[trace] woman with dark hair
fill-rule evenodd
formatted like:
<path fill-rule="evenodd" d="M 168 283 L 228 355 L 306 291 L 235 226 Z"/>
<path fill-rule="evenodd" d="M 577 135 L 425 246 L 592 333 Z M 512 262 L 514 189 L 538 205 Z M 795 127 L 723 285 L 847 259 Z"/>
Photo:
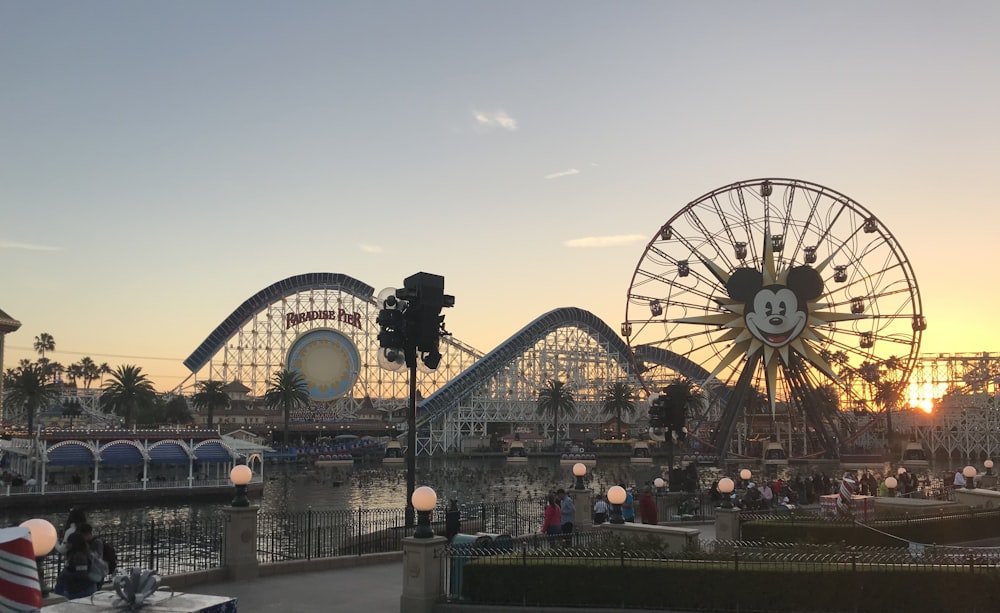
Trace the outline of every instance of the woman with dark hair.
<path fill-rule="evenodd" d="M 547 496 L 543 523 L 542 528 L 542 533 L 548 537 L 550 547 L 554 548 L 558 546 L 558 540 L 562 534 L 561 507 L 554 493 L 550 492 Z"/>
<path fill-rule="evenodd" d="M 69 537 L 77 531 L 81 525 L 87 523 L 85 511 L 80 507 L 73 507 L 70 511 L 60 540 L 56 546 L 56 551 L 61 554 L 66 555 L 69 549 L 69 545 L 68 541 Z"/>
<path fill-rule="evenodd" d="M 91 575 L 91 553 L 83 533 L 75 530 L 66 540 L 68 548 L 66 554 L 66 563 L 59 573 L 54 590 L 56 594 L 63 596 L 69 600 L 86 597 L 95 593 L 98 588 L 98 584 Z"/>

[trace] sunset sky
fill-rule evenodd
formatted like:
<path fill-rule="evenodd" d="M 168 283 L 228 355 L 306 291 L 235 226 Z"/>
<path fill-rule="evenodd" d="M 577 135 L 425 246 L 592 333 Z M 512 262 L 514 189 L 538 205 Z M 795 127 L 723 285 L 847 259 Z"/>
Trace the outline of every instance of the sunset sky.
<path fill-rule="evenodd" d="M 820 183 L 854 198 L 881 219 L 903 247 L 915 270 L 928 322 L 922 353 L 1000 351 L 996 279 L 1000 142 L 1000 3 L 990 0 L 953 3 L 909 1 L 819 3 L 518 1 L 316 2 L 76 2 L 0 2 L 0 307 L 23 325 L 6 339 L 5 368 L 32 357 L 34 336 L 46 331 L 57 340 L 53 360 L 140 364 L 160 390 L 174 387 L 189 373 L 180 362 L 247 297 L 284 277 L 315 271 L 344 273 L 380 290 L 419 270 L 443 275 L 457 303 L 447 313 L 448 328 L 463 342 L 487 352 L 540 314 L 562 305 L 588 309 L 618 330 L 633 270 L 659 226 L 690 201 L 723 184 L 760 177 L 789 177 Z"/>

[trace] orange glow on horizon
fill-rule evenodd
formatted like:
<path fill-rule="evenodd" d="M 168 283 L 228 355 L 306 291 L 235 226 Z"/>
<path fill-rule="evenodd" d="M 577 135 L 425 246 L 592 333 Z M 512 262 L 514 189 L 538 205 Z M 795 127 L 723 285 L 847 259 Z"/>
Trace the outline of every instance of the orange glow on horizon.
<path fill-rule="evenodd" d="M 947 390 L 947 385 L 943 383 L 935 383 L 928 381 L 921 383 L 911 383 L 908 387 L 907 396 L 909 408 L 918 408 L 928 414 L 932 413 L 935 404 L 941 398 Z"/>

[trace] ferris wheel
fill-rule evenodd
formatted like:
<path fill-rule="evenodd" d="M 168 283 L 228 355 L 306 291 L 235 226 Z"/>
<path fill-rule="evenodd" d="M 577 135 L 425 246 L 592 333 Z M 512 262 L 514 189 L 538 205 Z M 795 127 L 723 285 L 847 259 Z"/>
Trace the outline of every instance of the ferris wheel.
<path fill-rule="evenodd" d="M 720 454 L 735 453 L 734 434 L 752 432 L 751 416 L 774 420 L 781 416 L 789 444 L 796 442 L 792 455 L 831 455 L 855 434 L 854 416 L 883 410 L 888 402 L 898 401 L 915 363 L 925 322 L 915 275 L 899 243 L 877 217 L 849 197 L 821 185 L 799 180 L 772 178 L 733 183 L 703 195 L 669 218 L 652 236 L 632 276 L 622 328 L 646 391 L 655 392 L 679 374 L 700 385 L 711 400 L 702 414 L 690 417 L 705 425 L 699 432 Z"/>

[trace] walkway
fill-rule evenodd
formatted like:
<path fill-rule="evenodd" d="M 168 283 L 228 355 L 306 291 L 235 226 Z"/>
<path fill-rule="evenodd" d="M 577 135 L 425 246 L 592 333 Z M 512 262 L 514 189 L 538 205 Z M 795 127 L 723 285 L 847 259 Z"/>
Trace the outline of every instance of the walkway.
<path fill-rule="evenodd" d="M 403 574 L 402 561 L 381 564 L 365 565 L 341 569 L 264 577 L 259 579 L 197 585 L 190 589 L 191 593 L 238 597 L 238 613 L 281 613 L 314 611 L 382 613 L 399 613 Z"/>
<path fill-rule="evenodd" d="M 340 569 L 263 577 L 259 579 L 197 585 L 189 590 L 194 593 L 237 597 L 239 613 L 282 613 L 302 611 L 318 611 L 380 613 L 398 613 L 403 580 L 403 567 L 401 561 L 380 564 L 362 565 Z M 715 523 L 692 523 L 683 527 L 699 528 L 701 540 L 715 540 Z"/>

